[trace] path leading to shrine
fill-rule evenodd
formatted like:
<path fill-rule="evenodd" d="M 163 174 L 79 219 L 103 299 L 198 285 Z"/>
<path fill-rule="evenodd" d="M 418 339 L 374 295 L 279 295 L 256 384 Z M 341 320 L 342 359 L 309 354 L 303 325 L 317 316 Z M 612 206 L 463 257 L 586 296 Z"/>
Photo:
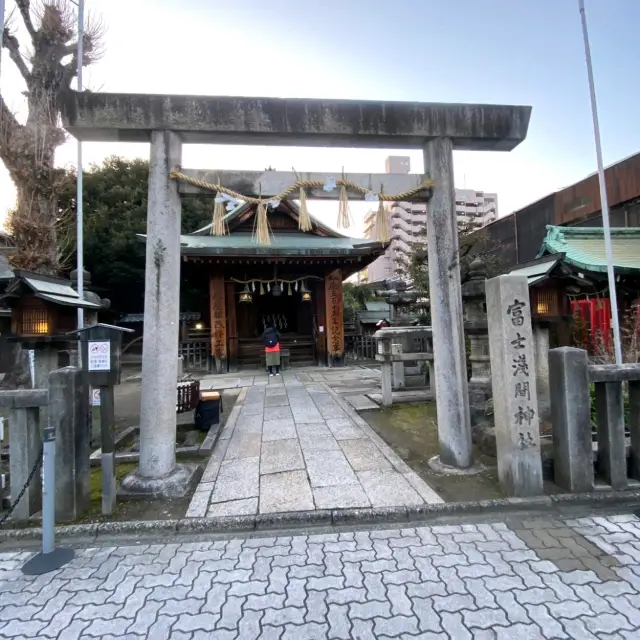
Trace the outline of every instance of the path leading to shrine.
<path fill-rule="evenodd" d="M 391 450 L 354 410 L 351 404 L 330 388 L 323 374 L 290 371 L 276 377 L 262 375 L 222 380 L 218 377 L 208 377 L 201 381 L 201 389 L 238 387 L 242 389 L 188 509 L 187 517 L 228 516 L 310 511 L 331 509 L 400 507 L 442 502 L 441 498 Z M 338 386 L 348 378 L 352 390 L 380 375 L 367 368 L 338 374 L 346 377 L 333 380 Z"/>

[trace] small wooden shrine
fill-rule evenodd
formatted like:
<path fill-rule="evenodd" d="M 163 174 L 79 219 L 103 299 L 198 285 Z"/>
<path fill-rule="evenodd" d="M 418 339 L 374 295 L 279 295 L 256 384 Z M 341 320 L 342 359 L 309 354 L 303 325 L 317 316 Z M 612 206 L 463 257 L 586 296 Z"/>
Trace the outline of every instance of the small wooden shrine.
<path fill-rule="evenodd" d="M 240 367 L 259 366 L 263 351 L 261 336 L 267 323 L 273 323 L 280 333 L 282 348 L 288 350 L 290 362 L 339 366 L 344 363 L 344 338 L 342 284 L 345 279 L 363 269 L 384 252 L 386 243 L 344 237 L 311 217 L 311 229 L 305 233 L 299 230 L 299 209 L 292 201 L 284 200 L 269 213 L 271 240 L 267 246 L 255 243 L 256 218 L 258 205 L 246 203 L 237 207 L 224 218 L 229 234 L 213 236 L 211 225 L 181 237 L 182 261 L 199 263 L 209 274 L 209 285 L 212 368 L 219 373 Z"/>

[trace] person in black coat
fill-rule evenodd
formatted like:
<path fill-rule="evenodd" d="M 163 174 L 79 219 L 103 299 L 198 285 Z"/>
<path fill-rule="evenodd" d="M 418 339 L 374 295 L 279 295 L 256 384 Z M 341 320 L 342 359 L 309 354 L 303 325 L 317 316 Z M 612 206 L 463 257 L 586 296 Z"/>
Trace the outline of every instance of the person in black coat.
<path fill-rule="evenodd" d="M 280 349 L 280 335 L 273 325 L 269 324 L 265 329 L 262 336 L 263 343 L 265 347 L 266 363 L 270 376 L 279 376 L 280 364 L 281 364 Z"/>

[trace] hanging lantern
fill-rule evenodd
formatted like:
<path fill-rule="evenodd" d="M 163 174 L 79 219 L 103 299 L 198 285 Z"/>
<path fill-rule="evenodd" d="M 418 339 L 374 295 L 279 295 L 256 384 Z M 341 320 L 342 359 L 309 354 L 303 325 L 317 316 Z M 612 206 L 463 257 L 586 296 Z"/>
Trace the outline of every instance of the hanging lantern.
<path fill-rule="evenodd" d="M 282 294 L 282 289 L 280 285 L 276 283 L 272 287 L 271 292 L 273 296 L 278 297 Z"/>
<path fill-rule="evenodd" d="M 246 284 L 244 289 L 239 295 L 239 302 L 242 303 L 251 303 L 252 301 L 252 294 L 248 285 L 249 284 Z"/>
<path fill-rule="evenodd" d="M 300 290 L 301 294 L 301 300 L 304 302 L 310 302 L 312 298 L 311 292 L 306 288 L 306 284 L 303 282 Z"/>

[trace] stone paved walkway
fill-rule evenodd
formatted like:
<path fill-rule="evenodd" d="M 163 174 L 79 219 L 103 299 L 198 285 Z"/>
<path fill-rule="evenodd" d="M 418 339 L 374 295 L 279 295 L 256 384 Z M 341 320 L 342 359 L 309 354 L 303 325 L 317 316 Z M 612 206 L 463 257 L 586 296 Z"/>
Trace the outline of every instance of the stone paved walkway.
<path fill-rule="evenodd" d="M 242 389 L 187 512 L 187 517 L 247 515 L 331 509 L 410 506 L 443 501 L 440 497 L 388 447 L 344 399 L 332 391 L 320 375 L 302 372 L 286 372 L 280 377 L 257 376 L 233 379 L 234 384 Z M 207 378 L 201 382 L 201 388 L 227 388 L 228 382 Z"/>
<path fill-rule="evenodd" d="M 568 521 L 508 521 L 496 524 L 470 524 L 293 536 L 83 549 L 67 567 L 42 577 L 24 577 L 19 569 L 31 553 L 0 553 L 0 638 L 170 640 L 339 639 L 345 640 L 398 639 L 446 640 L 633 639 L 640 638 L 640 521 L 630 514 Z"/>

